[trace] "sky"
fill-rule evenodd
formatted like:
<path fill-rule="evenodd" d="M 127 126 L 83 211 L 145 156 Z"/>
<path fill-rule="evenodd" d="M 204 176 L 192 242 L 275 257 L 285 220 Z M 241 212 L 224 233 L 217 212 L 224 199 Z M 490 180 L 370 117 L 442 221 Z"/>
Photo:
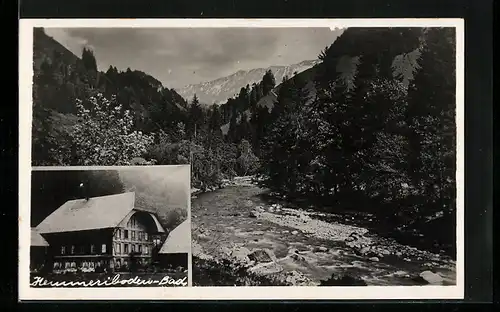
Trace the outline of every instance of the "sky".
<path fill-rule="evenodd" d="M 180 208 L 187 209 L 189 204 L 190 196 L 190 165 L 180 165 L 178 166 L 170 166 L 138 167 L 131 169 L 122 169 L 117 171 L 123 184 L 126 192 L 132 191 L 136 192 L 136 196 L 142 196 L 156 205 L 161 204 L 169 207 L 157 207 L 158 209 L 164 208 L 167 210 L 170 208 Z"/>
<path fill-rule="evenodd" d="M 79 57 L 84 46 L 90 48 L 94 51 L 99 69 L 105 71 L 111 64 L 122 71 L 129 67 L 133 70 L 141 70 L 161 81 L 166 88 L 180 88 L 186 85 L 208 81 L 227 76 L 241 70 L 264 68 L 275 65 L 289 65 L 316 58 L 323 49 L 331 44 L 341 34 L 343 30 L 330 30 L 330 28 L 45 28 L 45 32 Z"/>

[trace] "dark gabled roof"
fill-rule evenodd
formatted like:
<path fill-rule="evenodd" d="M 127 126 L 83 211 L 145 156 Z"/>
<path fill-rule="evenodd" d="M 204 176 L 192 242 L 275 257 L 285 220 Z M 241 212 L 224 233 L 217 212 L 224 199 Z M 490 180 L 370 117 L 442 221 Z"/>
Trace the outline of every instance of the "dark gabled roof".
<path fill-rule="evenodd" d="M 95 197 L 87 199 L 78 199 L 68 201 L 42 221 L 37 227 L 37 231 L 42 234 L 88 230 L 100 229 L 117 227 L 123 220 L 131 215 L 135 209 L 135 192 L 125 193 L 105 196 Z M 164 231 L 153 214 L 149 212 L 153 218 L 158 229 Z"/>

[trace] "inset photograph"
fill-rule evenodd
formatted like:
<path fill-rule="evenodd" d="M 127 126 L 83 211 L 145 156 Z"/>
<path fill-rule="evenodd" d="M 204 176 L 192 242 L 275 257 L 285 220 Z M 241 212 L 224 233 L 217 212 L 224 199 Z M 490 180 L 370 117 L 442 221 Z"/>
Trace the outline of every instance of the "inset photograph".
<path fill-rule="evenodd" d="M 32 171 L 31 208 L 30 287 L 155 287 L 188 286 L 188 271 L 191 246 L 189 212 L 190 166 L 142 166 L 138 167 L 109 167 L 105 169 L 80 169 L 64 168 L 36 170 Z"/>

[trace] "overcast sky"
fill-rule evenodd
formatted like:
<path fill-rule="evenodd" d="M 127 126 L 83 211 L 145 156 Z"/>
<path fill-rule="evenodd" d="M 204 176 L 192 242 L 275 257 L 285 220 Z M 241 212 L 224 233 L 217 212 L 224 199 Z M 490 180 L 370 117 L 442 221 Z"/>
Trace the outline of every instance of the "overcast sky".
<path fill-rule="evenodd" d="M 129 28 L 45 28 L 46 33 L 58 41 L 78 56 L 81 56 L 81 51 L 84 46 L 92 48 L 96 56 L 99 69 L 105 70 L 112 65 L 123 71 L 128 67 L 146 72 L 159 80 L 168 88 L 178 88 L 191 84 L 212 80 L 229 75 L 241 69 L 265 68 L 274 65 L 290 65 L 306 60 L 316 59 L 321 50 L 332 43 L 341 34 L 341 30 L 332 31 L 328 28 L 167 28 L 157 29 Z"/>
<path fill-rule="evenodd" d="M 138 167 L 130 169 L 124 169 L 118 170 L 119 175 L 124 186 L 126 192 L 131 191 L 135 191 L 137 196 L 141 196 L 152 203 L 159 204 L 165 207 L 156 207 L 160 209 L 179 208 L 187 209 L 190 198 L 190 165 L 180 165 L 178 166 L 170 166 Z"/>

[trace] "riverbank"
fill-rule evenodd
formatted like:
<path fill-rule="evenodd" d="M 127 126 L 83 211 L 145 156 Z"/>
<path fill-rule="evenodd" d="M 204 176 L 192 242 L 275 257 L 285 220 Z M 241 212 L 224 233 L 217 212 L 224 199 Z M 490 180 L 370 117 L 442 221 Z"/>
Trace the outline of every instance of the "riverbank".
<path fill-rule="evenodd" d="M 242 179 L 244 182 L 211 192 L 200 194 L 192 201 L 192 222 L 193 256 L 204 261 L 204 265 L 222 266 L 221 270 L 245 272 L 253 276 L 263 276 L 277 284 L 296 285 L 320 285 L 333 278 L 337 280 L 342 279 L 346 276 L 355 282 L 360 281 L 367 285 L 420 285 L 424 284 L 445 285 L 455 284 L 455 263 L 444 256 L 399 244 L 393 240 L 381 237 L 363 227 L 334 222 L 328 222 L 320 220 L 325 214 L 298 209 L 291 209 L 278 204 L 265 201 L 262 196 L 267 191 L 253 184 L 247 179 Z M 193 274 L 193 284 L 213 279 L 201 274 Z"/>

